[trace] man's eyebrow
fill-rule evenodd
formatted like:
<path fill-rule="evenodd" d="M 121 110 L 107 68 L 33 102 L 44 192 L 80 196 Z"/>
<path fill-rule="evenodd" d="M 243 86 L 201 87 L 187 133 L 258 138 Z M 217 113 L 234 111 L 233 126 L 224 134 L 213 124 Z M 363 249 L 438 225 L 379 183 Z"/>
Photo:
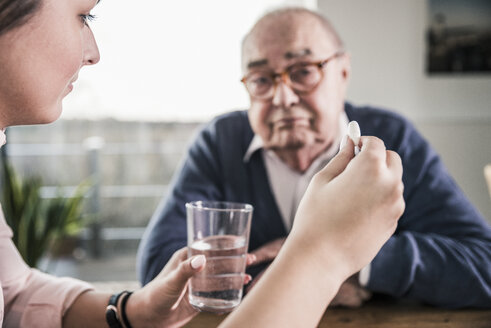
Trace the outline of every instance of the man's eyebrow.
<path fill-rule="evenodd" d="M 290 51 L 284 54 L 284 57 L 287 59 L 293 59 L 295 58 L 304 56 L 309 55 L 312 53 L 310 49 L 306 48 L 295 52 Z"/>
<path fill-rule="evenodd" d="M 263 60 L 252 61 L 248 63 L 247 68 L 251 68 L 259 66 L 263 66 L 267 64 L 268 62 L 268 60 L 266 59 L 261 59 Z"/>
<path fill-rule="evenodd" d="M 311 50 L 307 48 L 297 51 L 289 51 L 284 54 L 285 59 L 293 59 L 299 57 L 306 56 L 312 54 Z M 249 62 L 247 66 L 249 69 L 254 67 L 267 65 L 269 60 L 265 59 L 260 59 L 262 60 L 253 61 Z"/>

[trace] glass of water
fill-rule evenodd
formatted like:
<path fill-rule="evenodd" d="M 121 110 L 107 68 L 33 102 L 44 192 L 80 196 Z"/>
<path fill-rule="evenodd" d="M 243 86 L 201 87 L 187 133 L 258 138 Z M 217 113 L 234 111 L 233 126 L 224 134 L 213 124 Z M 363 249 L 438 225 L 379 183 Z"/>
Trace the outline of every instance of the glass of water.
<path fill-rule="evenodd" d="M 192 306 L 200 310 L 220 313 L 231 312 L 241 302 L 244 279 L 251 221 L 253 209 L 252 205 L 239 203 L 208 201 L 198 201 L 186 203 L 187 217 L 188 257 L 200 254 L 206 255 L 206 267 L 189 281 L 189 299 Z"/>

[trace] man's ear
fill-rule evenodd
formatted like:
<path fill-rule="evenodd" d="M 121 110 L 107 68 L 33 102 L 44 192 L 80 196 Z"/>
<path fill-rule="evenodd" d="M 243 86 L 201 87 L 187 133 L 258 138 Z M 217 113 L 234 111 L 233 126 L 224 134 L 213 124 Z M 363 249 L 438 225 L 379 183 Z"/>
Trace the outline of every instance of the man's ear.
<path fill-rule="evenodd" d="M 348 82 L 351 76 L 351 54 L 349 53 L 345 53 L 341 56 L 340 61 L 341 59 L 341 72 L 343 80 L 345 80 L 345 82 Z"/>

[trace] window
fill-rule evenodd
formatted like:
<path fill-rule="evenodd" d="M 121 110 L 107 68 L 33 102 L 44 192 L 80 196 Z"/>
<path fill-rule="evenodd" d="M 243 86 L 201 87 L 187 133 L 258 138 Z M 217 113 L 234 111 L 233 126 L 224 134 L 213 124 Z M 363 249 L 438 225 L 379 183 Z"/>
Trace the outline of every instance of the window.
<path fill-rule="evenodd" d="M 272 0 L 231 1 L 227 0 L 201 1 L 164 1 L 146 0 L 136 1 L 121 0 L 117 1 L 103 1 L 92 11 L 99 19 L 91 23 L 101 54 L 101 62 L 94 67 L 84 67 L 73 91 L 66 99 L 63 118 L 87 118 L 94 119 L 109 117 L 126 120 L 169 120 L 188 121 L 207 120 L 220 113 L 236 109 L 247 108 L 249 102 L 247 94 L 239 81 L 242 75 L 240 65 L 240 47 L 242 38 L 259 16 L 268 10 L 284 5 L 306 6 L 314 9 L 316 1 L 296 0 L 292 1 Z"/>

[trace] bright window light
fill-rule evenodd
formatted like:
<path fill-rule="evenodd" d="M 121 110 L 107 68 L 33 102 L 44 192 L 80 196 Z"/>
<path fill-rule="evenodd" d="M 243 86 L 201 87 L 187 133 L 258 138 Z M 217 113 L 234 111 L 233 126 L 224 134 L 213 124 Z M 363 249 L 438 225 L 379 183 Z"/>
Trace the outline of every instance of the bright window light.
<path fill-rule="evenodd" d="M 205 1 L 169 1 L 147 0 L 134 1 L 122 0 L 114 1 L 104 0 L 92 11 L 98 18 L 91 25 L 100 49 L 101 61 L 96 66 L 83 68 L 73 91 L 66 99 L 62 118 L 78 118 L 96 119 L 109 117 L 124 120 L 169 120 L 186 121 L 207 120 L 216 115 L 230 110 L 247 108 L 249 99 L 241 83 L 240 54 L 240 44 L 243 37 L 258 17 L 267 11 L 283 5 L 314 6 L 315 1 L 256 0 L 240 1 L 221 0 Z"/>

